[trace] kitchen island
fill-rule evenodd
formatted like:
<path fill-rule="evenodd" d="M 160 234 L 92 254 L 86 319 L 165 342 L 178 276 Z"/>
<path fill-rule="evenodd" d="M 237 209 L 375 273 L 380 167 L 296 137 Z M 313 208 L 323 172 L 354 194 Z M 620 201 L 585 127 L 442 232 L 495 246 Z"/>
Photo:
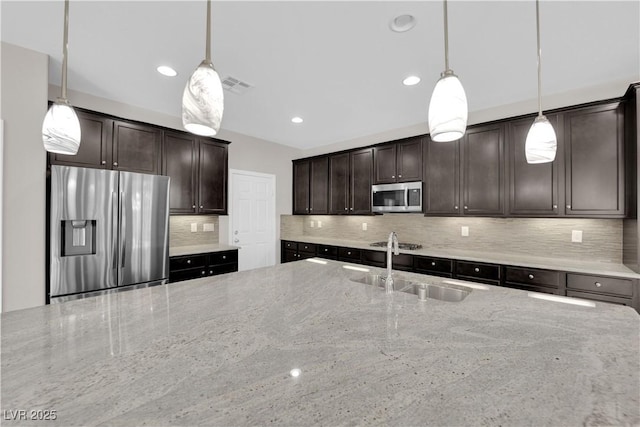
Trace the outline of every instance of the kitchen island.
<path fill-rule="evenodd" d="M 101 296 L 1 314 L 1 389 L 3 425 L 44 425 L 32 417 L 54 410 L 56 425 L 363 425 L 635 425 L 640 423 L 640 316 L 631 308 L 601 303 L 579 306 L 532 298 L 528 292 L 486 285 L 476 286 L 462 302 L 420 301 L 416 295 L 399 292 L 388 295 L 380 288 L 352 281 L 368 274 L 347 263 L 312 260 Z M 448 279 L 398 272 L 397 276 L 437 284 Z"/>

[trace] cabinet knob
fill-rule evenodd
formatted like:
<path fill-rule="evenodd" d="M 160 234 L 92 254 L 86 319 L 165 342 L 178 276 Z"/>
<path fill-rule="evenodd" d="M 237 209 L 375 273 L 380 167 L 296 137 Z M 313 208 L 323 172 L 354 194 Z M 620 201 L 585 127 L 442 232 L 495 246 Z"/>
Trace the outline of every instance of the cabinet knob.
<path fill-rule="evenodd" d="M 436 264 L 436 262 L 432 261 L 431 264 L 433 266 L 437 265 Z"/>
<path fill-rule="evenodd" d="M 202 276 L 206 275 L 206 271 L 202 270 L 204 271 L 201 271 L 201 275 L 204 275 Z"/>
<path fill-rule="evenodd" d="M 464 209 L 467 210 L 468 210 L 468 206 L 464 206 Z"/>
<path fill-rule="evenodd" d="M 188 259 L 187 262 L 187 264 L 191 264 L 192 260 L 190 259 Z"/>
<path fill-rule="evenodd" d="M 595 282 L 595 286 L 599 288 L 603 285 L 599 282 Z"/>
<path fill-rule="evenodd" d="M 106 163 L 106 160 L 102 160 L 101 163 L 103 165 L 107 164 Z"/>
<path fill-rule="evenodd" d="M 347 252 L 348 255 L 351 255 L 351 252 Z"/>
<path fill-rule="evenodd" d="M 323 250 L 326 252 L 328 252 L 328 249 L 326 248 Z"/>
<path fill-rule="evenodd" d="M 309 208 L 304 209 L 308 212 L 309 210 Z"/>
<path fill-rule="evenodd" d="M 534 275 L 533 274 L 529 274 L 528 277 L 531 281 L 532 280 L 534 279 Z"/>
<path fill-rule="evenodd" d="M 557 204 L 554 204 L 553 207 L 554 210 L 557 209 Z"/>
<path fill-rule="evenodd" d="M 395 175 L 392 175 L 392 178 L 395 178 Z"/>
<path fill-rule="evenodd" d="M 213 274 L 213 270 L 210 270 L 209 273 L 211 276 Z"/>
<path fill-rule="evenodd" d="M 113 165 L 114 166 L 118 167 L 116 166 L 118 166 L 118 162 L 114 162 Z"/>
<path fill-rule="evenodd" d="M 195 209 L 196 207 L 195 203 L 193 206 L 192 204 L 192 208 Z"/>
<path fill-rule="evenodd" d="M 203 205 L 200 205 L 200 209 L 203 209 Z"/>
<path fill-rule="evenodd" d="M 345 207 L 345 209 L 343 210 L 347 211 L 349 209 Z"/>
<path fill-rule="evenodd" d="M 224 261 L 226 258 L 226 256 L 223 255 L 222 258 Z"/>
<path fill-rule="evenodd" d="M 402 176 L 403 175 L 399 174 L 398 177 L 401 178 Z"/>
<path fill-rule="evenodd" d="M 477 266 L 475 269 L 474 267 L 474 271 L 477 273 L 481 271 L 480 270 Z"/>
<path fill-rule="evenodd" d="M 312 211 L 314 209 L 311 208 L 308 210 Z"/>
<path fill-rule="evenodd" d="M 567 210 L 568 209 L 571 209 L 571 205 L 566 205 Z"/>
<path fill-rule="evenodd" d="M 458 210 L 459 208 L 456 204 L 454 207 L 455 210 Z"/>
<path fill-rule="evenodd" d="M 355 208 L 351 207 L 350 210 L 353 211 L 354 209 Z"/>

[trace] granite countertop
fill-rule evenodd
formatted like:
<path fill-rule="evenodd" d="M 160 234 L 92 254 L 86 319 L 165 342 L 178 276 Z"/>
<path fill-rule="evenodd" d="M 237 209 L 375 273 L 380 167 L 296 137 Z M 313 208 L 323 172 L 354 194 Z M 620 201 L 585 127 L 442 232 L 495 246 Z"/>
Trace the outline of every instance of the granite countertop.
<path fill-rule="evenodd" d="M 624 265 L 620 263 L 597 262 L 585 260 L 581 260 L 533 256 L 524 254 L 491 252 L 487 251 L 472 251 L 441 248 L 435 249 L 424 248 L 416 250 L 400 250 L 401 253 L 434 257 L 480 262 L 493 263 L 531 268 L 549 269 L 580 273 L 613 276 L 623 278 L 640 279 L 640 275 Z M 386 247 L 371 247 L 370 242 L 314 237 L 300 235 L 280 239 L 287 240 L 336 246 L 343 246 L 371 250 L 386 251 Z"/>
<path fill-rule="evenodd" d="M 197 245 L 174 247 L 170 247 L 169 254 L 170 257 L 175 256 L 190 255 L 195 254 L 216 252 L 232 250 L 237 250 L 241 247 L 228 245 L 226 244 L 216 243 L 214 244 Z"/>
<path fill-rule="evenodd" d="M 42 421 L 7 421 L 9 410 L 55 410 L 57 425 L 446 425 L 635 425 L 640 423 L 640 315 L 629 307 L 594 302 L 590 308 L 530 298 L 525 291 L 483 285 L 475 287 L 463 302 L 421 301 L 414 295 L 397 292 L 387 296 L 382 289 L 350 281 L 367 273 L 343 268 L 351 264 L 316 259 L 118 293 L 1 314 L 1 396 L 4 425 L 43 425 Z M 448 279 L 406 273 L 396 275 L 440 284 Z M 299 377 L 291 376 L 292 369 L 300 369 Z"/>

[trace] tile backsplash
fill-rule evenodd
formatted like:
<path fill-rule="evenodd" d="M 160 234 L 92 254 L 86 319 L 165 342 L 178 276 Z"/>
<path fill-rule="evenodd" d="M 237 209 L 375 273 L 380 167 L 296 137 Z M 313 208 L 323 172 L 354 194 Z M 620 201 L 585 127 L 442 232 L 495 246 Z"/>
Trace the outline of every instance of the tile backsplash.
<path fill-rule="evenodd" d="M 178 215 L 170 217 L 170 247 L 176 247 L 219 243 L 219 225 L 218 216 L 212 215 Z M 192 224 L 196 224 L 196 232 L 191 231 Z M 213 231 L 204 231 L 205 227 L 209 230 L 213 227 Z"/>
<path fill-rule="evenodd" d="M 622 263 L 623 221 L 614 219 L 540 218 L 489 218 L 467 217 L 425 217 L 421 214 L 386 214 L 373 216 L 303 216 L 281 215 L 281 239 L 307 236 L 342 239 L 366 242 L 385 241 L 390 231 L 396 231 L 401 242 L 420 243 L 426 248 L 436 249 L 440 248 L 508 253 L 528 254 L 534 256 Z M 572 230 L 582 231 L 582 243 L 576 243 L 572 241 Z M 461 236 L 462 227 L 468 227 L 468 237 Z M 363 222 L 367 229 L 363 230 Z"/>

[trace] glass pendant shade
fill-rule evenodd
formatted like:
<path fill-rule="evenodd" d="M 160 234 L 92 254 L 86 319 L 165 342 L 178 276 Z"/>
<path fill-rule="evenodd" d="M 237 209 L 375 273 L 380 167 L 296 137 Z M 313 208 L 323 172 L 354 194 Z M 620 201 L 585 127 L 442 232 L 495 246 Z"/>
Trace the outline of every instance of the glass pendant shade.
<path fill-rule="evenodd" d="M 193 73 L 187 83 L 184 90 L 182 102 L 182 119 L 184 128 L 188 131 L 195 134 L 203 136 L 213 136 L 217 134 L 220 128 L 224 106 L 224 98 L 222 84 L 219 76 L 210 62 L 203 61 Z"/>
<path fill-rule="evenodd" d="M 78 151 L 81 139 L 81 130 L 78 118 L 73 108 L 64 100 L 58 99 L 49 109 L 43 121 L 42 135 L 45 151 L 68 155 L 75 155 Z"/>
<path fill-rule="evenodd" d="M 444 73 L 437 83 L 432 94 L 429 106 L 428 117 L 430 136 L 433 141 L 444 142 L 453 141 L 462 137 L 465 134 L 468 115 L 468 108 L 466 95 L 463 86 L 457 77 L 450 71 Z"/>
<path fill-rule="evenodd" d="M 557 149 L 557 138 L 553 127 L 546 117 L 542 116 L 537 116 L 528 133 L 525 144 L 525 154 L 527 163 L 532 164 L 553 162 L 555 158 Z"/>

